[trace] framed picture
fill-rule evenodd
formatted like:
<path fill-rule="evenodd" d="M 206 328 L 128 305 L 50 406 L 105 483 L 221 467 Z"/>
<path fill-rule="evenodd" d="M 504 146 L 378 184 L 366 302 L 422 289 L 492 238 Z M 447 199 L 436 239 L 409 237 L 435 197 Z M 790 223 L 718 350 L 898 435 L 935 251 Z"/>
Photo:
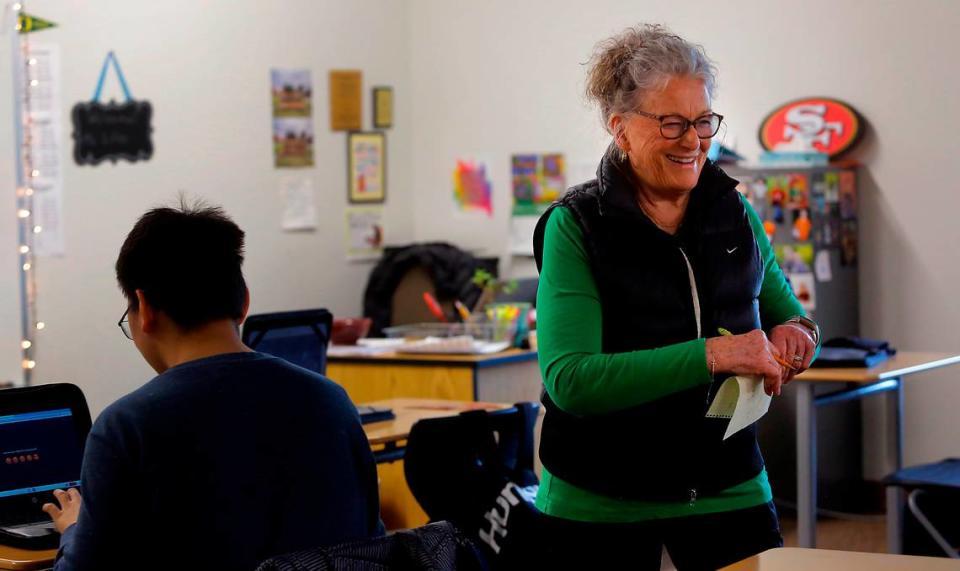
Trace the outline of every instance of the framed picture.
<path fill-rule="evenodd" d="M 391 87 L 380 86 L 373 88 L 373 127 L 378 129 L 391 128 L 393 124 L 393 92 Z"/>
<path fill-rule="evenodd" d="M 385 135 L 381 132 L 351 132 L 348 136 L 348 198 L 351 203 L 381 203 L 385 201 L 386 183 L 386 160 Z"/>

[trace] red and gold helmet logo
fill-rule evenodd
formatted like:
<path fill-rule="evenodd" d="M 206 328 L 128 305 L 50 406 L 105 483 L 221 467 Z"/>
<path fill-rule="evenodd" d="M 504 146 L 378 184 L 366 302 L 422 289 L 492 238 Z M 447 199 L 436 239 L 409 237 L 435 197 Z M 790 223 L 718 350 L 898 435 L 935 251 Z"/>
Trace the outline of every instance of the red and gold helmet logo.
<path fill-rule="evenodd" d="M 851 106 L 834 99 L 814 97 L 793 101 L 783 105 L 767 116 L 760 128 L 759 137 L 762 147 L 769 151 L 820 152 L 834 158 L 849 150 L 858 142 L 863 133 L 863 122 L 860 116 Z"/>

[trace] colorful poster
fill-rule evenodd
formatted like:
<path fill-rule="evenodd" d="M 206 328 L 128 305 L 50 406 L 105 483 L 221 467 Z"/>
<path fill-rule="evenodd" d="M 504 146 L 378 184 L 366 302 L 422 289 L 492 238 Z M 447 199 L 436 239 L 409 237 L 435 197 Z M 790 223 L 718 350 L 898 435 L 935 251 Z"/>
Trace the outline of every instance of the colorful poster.
<path fill-rule="evenodd" d="M 540 191 L 539 195 L 535 195 L 535 202 L 539 204 L 549 204 L 559 199 L 566 189 L 565 161 L 562 154 L 544 154 L 542 157 L 542 173 Z"/>
<path fill-rule="evenodd" d="M 378 207 L 347 207 L 346 212 L 346 254 L 348 259 L 369 259 L 378 257 L 382 253 L 384 241 L 384 232 L 382 220 L 383 210 Z"/>
<path fill-rule="evenodd" d="M 829 172 L 824 174 L 824 193 L 826 202 L 831 203 L 835 203 L 839 202 L 839 175 L 835 172 Z"/>
<path fill-rule="evenodd" d="M 774 249 L 777 261 L 784 273 L 807 273 L 812 271 L 814 256 L 813 244 L 802 244 L 775 245 Z"/>
<path fill-rule="evenodd" d="M 805 310 L 812 311 L 816 309 L 816 288 L 814 274 L 809 272 L 801 273 L 793 273 L 786 275 L 789 281 L 793 290 L 794 294 Z"/>
<path fill-rule="evenodd" d="M 363 203 L 384 202 L 386 186 L 385 163 L 385 135 L 380 132 L 355 132 L 348 135 L 348 164 L 349 190 L 348 198 L 350 202 Z"/>
<path fill-rule="evenodd" d="M 486 167 L 483 163 L 466 160 L 457 160 L 457 164 L 453 174 L 453 192 L 455 201 L 461 211 L 470 212 L 482 212 L 492 217 L 493 213 L 491 183 L 488 177 Z"/>
<path fill-rule="evenodd" d="M 353 131 L 362 129 L 361 115 L 362 101 L 362 72 L 358 70 L 332 70 L 329 74 L 330 128 L 334 131 Z"/>
<path fill-rule="evenodd" d="M 792 209 L 800 209 L 809 207 L 809 186 L 807 176 L 803 174 L 792 174 L 787 177 L 788 181 L 787 194 L 787 208 Z"/>
<path fill-rule="evenodd" d="M 273 114 L 274 118 L 283 117 L 312 117 L 312 85 L 311 72 L 306 69 L 271 69 L 271 93 Z"/>
<path fill-rule="evenodd" d="M 776 224 L 783 224 L 785 221 L 785 211 L 788 194 L 787 192 L 789 181 L 786 177 L 780 176 L 769 176 L 766 181 L 766 194 L 770 208 L 768 219 L 772 219 Z"/>
<path fill-rule="evenodd" d="M 854 266 L 857 264 L 858 250 L 858 232 L 856 220 L 844 220 L 842 223 L 840 238 L 840 243 L 841 265 L 846 266 Z"/>
<path fill-rule="evenodd" d="M 847 220 L 851 220 L 856 218 L 857 203 L 855 173 L 852 171 L 841 171 L 838 178 L 840 213 L 842 219 Z"/>
<path fill-rule="evenodd" d="M 561 153 L 539 154 L 527 154 L 513 155 L 511 161 L 511 175 L 514 204 L 513 216 L 528 216 L 541 214 L 554 201 L 558 199 L 566 189 L 566 175 L 565 160 Z"/>
<path fill-rule="evenodd" d="M 737 189 L 744 197 L 755 211 L 761 220 L 767 220 L 767 200 L 766 202 L 767 188 L 766 182 L 763 178 L 757 177 L 744 177 L 738 185 Z"/>
<path fill-rule="evenodd" d="M 308 167 L 314 165 L 314 155 L 313 151 L 314 139 L 312 117 L 286 117 L 273 119 L 273 140 L 275 163 L 275 167 Z"/>

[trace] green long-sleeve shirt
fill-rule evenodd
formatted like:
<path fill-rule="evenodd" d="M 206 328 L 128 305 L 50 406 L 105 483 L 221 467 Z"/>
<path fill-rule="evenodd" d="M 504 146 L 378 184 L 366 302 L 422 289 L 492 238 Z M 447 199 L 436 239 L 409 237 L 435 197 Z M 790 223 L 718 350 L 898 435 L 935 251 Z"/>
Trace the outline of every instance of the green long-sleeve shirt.
<path fill-rule="evenodd" d="M 703 338 L 654 349 L 612 354 L 602 353 L 602 315 L 599 295 L 580 228 L 573 216 L 565 207 L 555 209 L 546 226 L 537 304 L 539 363 L 547 392 L 558 407 L 573 414 L 590 415 L 625 409 L 712 381 L 707 364 Z M 625 522 L 727 511 L 754 506 L 770 501 L 772 495 L 765 470 L 754 478 L 726 490 L 715 496 L 698 499 L 695 503 L 632 501 L 619 500 L 579 488 L 552 475 L 544 467 L 536 504 L 541 511 L 553 516 L 585 521 Z M 762 324 L 767 329 L 804 312 L 783 276 L 759 218 L 748 203 L 744 201 L 764 264 L 764 276 L 759 297 Z"/>

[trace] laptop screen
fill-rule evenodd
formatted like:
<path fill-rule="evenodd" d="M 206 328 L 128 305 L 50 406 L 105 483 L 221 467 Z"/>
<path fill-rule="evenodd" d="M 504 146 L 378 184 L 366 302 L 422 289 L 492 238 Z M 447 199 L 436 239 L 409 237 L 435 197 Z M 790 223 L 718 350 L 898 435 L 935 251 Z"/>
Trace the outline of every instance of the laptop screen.
<path fill-rule="evenodd" d="M 46 410 L 0 415 L 0 498 L 11 497 L 79 486 L 82 457 L 82 441 L 77 432 L 76 423 L 70 408 L 58 408 Z"/>
<path fill-rule="evenodd" d="M 326 366 L 326 340 L 318 335 L 311 326 L 295 326 L 268 330 L 262 336 L 257 344 L 251 347 L 259 352 L 266 353 L 281 358 L 299 366 L 321 374 L 325 374 Z"/>

